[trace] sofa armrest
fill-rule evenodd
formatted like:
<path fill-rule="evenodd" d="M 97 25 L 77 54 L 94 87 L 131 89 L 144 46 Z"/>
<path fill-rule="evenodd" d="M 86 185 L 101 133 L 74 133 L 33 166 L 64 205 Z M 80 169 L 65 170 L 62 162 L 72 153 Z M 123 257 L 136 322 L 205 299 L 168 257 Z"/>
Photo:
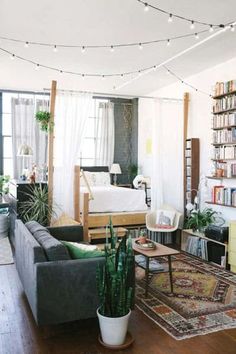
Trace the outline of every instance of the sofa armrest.
<path fill-rule="evenodd" d="M 36 264 L 37 288 L 37 324 L 47 324 L 60 323 L 82 319 L 96 317 L 96 310 L 99 305 L 99 299 L 97 294 L 96 281 L 96 274 L 98 265 L 104 265 L 105 257 L 100 257 L 96 258 L 71 260 L 67 261 L 49 262 L 40 263 Z"/>
<path fill-rule="evenodd" d="M 81 225 L 69 225 L 71 226 L 66 226 L 48 227 L 48 229 L 49 233 L 54 237 L 59 240 L 66 241 L 75 242 L 79 242 L 83 241 L 83 226 Z"/>

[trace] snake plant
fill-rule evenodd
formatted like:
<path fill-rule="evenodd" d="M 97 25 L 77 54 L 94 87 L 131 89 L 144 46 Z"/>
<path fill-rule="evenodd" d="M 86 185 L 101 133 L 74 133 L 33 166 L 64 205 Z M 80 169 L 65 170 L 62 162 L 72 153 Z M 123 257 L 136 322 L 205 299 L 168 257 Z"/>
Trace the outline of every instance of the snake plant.
<path fill-rule="evenodd" d="M 117 248 L 116 244 L 117 238 L 110 218 L 109 226 L 111 241 L 110 243 L 106 242 L 105 249 L 105 264 L 97 269 L 97 285 L 100 302 L 100 307 L 99 311 L 101 315 L 108 317 L 120 317 L 126 315 L 133 306 L 134 298 L 134 256 L 132 246 L 132 241 L 130 235 L 129 238 L 123 237 Z"/>

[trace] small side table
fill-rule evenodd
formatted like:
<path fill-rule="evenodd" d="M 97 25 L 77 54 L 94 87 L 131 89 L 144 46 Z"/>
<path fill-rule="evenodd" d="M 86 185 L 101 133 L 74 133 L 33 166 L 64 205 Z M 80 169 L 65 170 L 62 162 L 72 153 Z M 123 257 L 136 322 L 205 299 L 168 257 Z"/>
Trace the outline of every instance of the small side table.
<path fill-rule="evenodd" d="M 144 250 L 138 247 L 135 242 L 135 238 L 133 241 L 133 250 L 137 253 L 142 255 L 146 257 L 145 277 L 146 281 L 145 286 L 145 295 L 146 299 L 148 296 L 149 276 L 149 262 L 151 258 L 165 257 L 167 256 L 168 257 L 169 273 L 170 281 L 171 293 L 173 293 L 173 286 L 172 271 L 171 256 L 179 254 L 180 252 L 176 250 L 163 245 L 158 243 L 154 243 L 156 244 L 156 248 L 153 250 Z"/>

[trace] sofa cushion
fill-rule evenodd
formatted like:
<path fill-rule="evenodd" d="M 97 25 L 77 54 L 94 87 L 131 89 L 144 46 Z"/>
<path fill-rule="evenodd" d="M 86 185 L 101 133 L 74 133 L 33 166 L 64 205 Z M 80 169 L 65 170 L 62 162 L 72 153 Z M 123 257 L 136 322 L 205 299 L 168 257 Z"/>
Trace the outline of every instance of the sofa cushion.
<path fill-rule="evenodd" d="M 48 260 L 51 261 L 67 260 L 71 259 L 71 258 L 67 249 L 62 243 L 49 234 L 48 230 L 44 227 L 35 221 L 30 221 L 25 224 L 28 229 L 32 234 L 33 236 L 41 246 L 43 249 L 45 253 Z"/>
<path fill-rule="evenodd" d="M 73 242 L 63 241 L 62 242 L 67 248 L 69 252 L 72 259 L 90 258 L 101 257 L 105 255 L 105 253 L 97 248 L 96 246 L 82 244 Z"/>

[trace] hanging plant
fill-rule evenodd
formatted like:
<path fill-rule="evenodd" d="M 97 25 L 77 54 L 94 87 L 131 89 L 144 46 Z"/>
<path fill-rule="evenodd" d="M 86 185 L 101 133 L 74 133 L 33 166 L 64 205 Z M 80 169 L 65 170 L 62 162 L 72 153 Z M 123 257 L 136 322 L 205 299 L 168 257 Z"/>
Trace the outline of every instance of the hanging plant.
<path fill-rule="evenodd" d="M 36 121 L 40 124 L 40 129 L 45 132 L 47 133 L 52 131 L 53 129 L 54 123 L 50 121 L 51 116 L 49 111 L 38 111 L 35 116 L 36 117 Z"/>

